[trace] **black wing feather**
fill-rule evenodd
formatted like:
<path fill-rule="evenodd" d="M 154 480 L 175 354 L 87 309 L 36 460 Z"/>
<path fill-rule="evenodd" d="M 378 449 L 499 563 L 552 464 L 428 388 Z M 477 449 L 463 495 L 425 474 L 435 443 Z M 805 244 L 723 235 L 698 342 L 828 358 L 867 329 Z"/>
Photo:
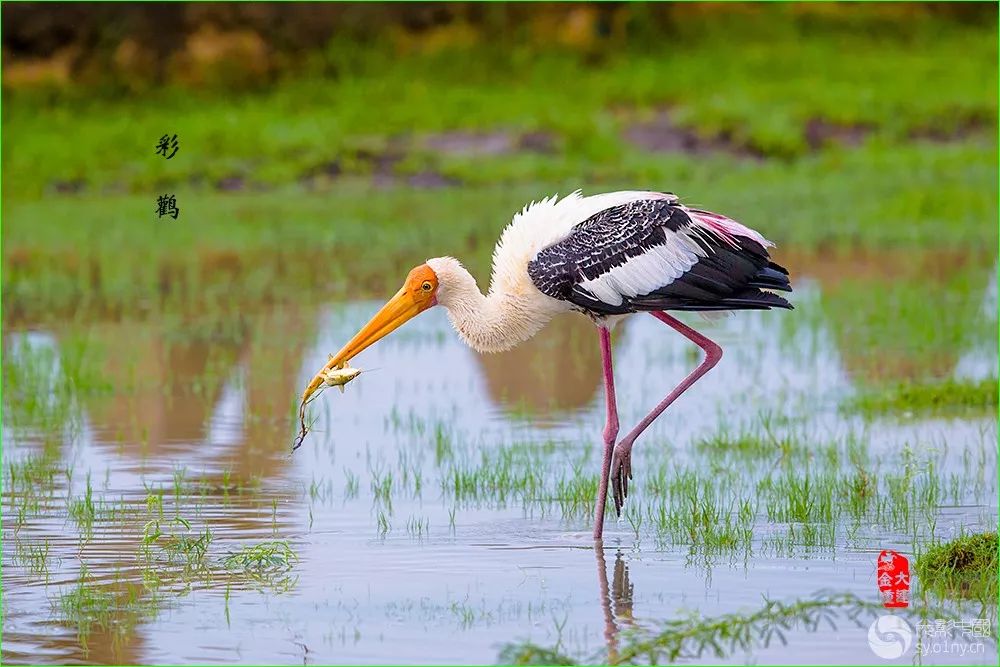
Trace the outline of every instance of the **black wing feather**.
<path fill-rule="evenodd" d="M 761 289 L 791 291 L 787 270 L 771 261 L 766 249 L 753 239 L 735 235 L 730 242 L 711 234 L 701 234 L 696 237 L 708 256 L 701 257 L 686 273 L 675 279 L 665 274 L 663 286 L 646 294 L 630 297 L 622 295 L 621 304 L 606 303 L 581 286 L 583 282 L 595 279 L 660 245 L 668 243 L 667 234 L 691 227 L 694 223 L 684 208 L 678 205 L 676 199 L 643 199 L 607 208 L 576 225 L 566 238 L 538 252 L 528 265 L 529 276 L 538 289 L 549 296 L 572 303 L 580 309 L 598 315 L 622 314 L 644 310 L 670 310 L 703 311 L 750 309 L 793 308 L 786 299 Z"/>

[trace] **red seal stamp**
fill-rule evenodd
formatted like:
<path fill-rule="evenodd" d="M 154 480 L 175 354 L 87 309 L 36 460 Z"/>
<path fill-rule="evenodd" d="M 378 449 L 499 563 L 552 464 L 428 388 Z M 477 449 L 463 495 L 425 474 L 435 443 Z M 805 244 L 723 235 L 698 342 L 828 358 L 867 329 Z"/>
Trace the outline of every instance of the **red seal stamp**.
<path fill-rule="evenodd" d="M 904 608 L 909 606 L 910 584 L 910 575 L 908 558 L 892 550 L 883 550 L 879 555 L 877 565 L 876 577 L 883 604 L 887 608 Z"/>

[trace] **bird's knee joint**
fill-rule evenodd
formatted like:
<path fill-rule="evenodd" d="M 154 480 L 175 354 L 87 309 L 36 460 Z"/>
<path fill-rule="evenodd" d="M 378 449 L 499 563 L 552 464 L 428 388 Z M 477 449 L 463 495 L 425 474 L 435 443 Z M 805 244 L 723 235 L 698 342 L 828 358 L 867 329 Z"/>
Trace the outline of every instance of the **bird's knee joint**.
<path fill-rule="evenodd" d="M 617 418 L 613 421 L 607 423 L 603 434 L 605 443 L 613 443 L 615 440 L 619 431 L 619 424 Z"/>
<path fill-rule="evenodd" d="M 712 342 L 710 342 L 705 348 L 706 355 L 705 362 L 709 364 L 710 367 L 715 365 L 723 357 L 723 349 L 718 345 Z"/>

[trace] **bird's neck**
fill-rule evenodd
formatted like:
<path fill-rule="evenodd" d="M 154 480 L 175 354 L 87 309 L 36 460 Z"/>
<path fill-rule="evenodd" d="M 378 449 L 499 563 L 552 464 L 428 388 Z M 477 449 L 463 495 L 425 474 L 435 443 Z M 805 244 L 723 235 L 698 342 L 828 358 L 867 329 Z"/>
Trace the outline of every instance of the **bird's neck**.
<path fill-rule="evenodd" d="M 478 352 L 489 353 L 505 351 L 535 335 L 552 317 L 555 313 L 549 304 L 541 302 L 521 286 L 503 285 L 492 285 L 489 293 L 485 295 L 481 292 L 473 276 L 463 269 L 464 277 L 450 285 L 448 292 L 439 296 L 439 303 L 446 308 L 450 321 L 464 342 Z"/>

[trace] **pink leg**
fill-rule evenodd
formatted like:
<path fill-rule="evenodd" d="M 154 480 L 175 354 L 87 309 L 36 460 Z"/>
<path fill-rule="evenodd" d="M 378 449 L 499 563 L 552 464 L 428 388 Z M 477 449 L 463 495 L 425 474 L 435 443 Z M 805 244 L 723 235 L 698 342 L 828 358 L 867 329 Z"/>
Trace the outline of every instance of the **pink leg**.
<path fill-rule="evenodd" d="M 693 371 L 633 429 L 614 447 L 612 466 L 612 484 L 616 513 L 620 515 L 621 509 L 628 492 L 628 481 L 632 479 L 631 464 L 631 450 L 635 440 L 673 402 L 686 390 L 718 363 L 722 356 L 722 349 L 716 343 L 664 312 L 651 312 L 650 314 L 682 334 L 703 349 L 706 355 L 700 365 Z"/>
<path fill-rule="evenodd" d="M 608 491 L 608 486 L 612 462 L 612 453 L 619 428 L 619 423 L 617 414 L 612 362 L 610 331 L 602 326 L 599 330 L 600 337 L 607 411 L 606 425 L 603 432 L 604 449 L 601 480 L 596 503 L 594 531 L 594 539 L 602 539 L 605 509 Z"/>

